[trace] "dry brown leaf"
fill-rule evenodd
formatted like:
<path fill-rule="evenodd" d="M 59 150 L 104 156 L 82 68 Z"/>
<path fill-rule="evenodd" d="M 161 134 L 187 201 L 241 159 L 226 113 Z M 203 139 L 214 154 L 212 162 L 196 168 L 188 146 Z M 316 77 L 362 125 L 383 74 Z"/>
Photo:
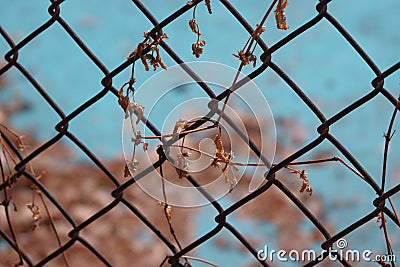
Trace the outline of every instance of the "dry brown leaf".
<path fill-rule="evenodd" d="M 145 44 L 141 43 L 138 46 L 137 51 L 139 58 L 140 56 L 141 61 L 144 66 L 146 71 L 149 71 L 149 67 L 146 61 L 146 56 L 148 55 L 143 55 L 143 51 L 145 47 Z"/>
<path fill-rule="evenodd" d="M 153 66 L 153 70 L 156 70 L 158 66 L 158 62 L 156 60 L 153 55 L 149 54 L 145 54 L 143 58 L 149 62 L 151 66 L 152 65 Z M 148 70 L 147 68 L 146 70 Z"/>
<path fill-rule="evenodd" d="M 210 0 L 205 0 L 205 3 L 207 7 L 209 14 L 212 14 L 211 4 Z"/>
<path fill-rule="evenodd" d="M 134 51 L 131 52 L 127 58 L 128 59 L 134 57 L 137 53 L 137 48 L 135 48 Z"/>
<path fill-rule="evenodd" d="M 42 217 L 41 216 L 41 212 L 39 206 L 33 203 L 29 203 L 31 204 L 26 204 L 27 208 L 31 211 L 32 215 L 33 223 L 32 232 L 38 229 L 40 225 L 40 221 Z"/>
<path fill-rule="evenodd" d="M 249 58 L 249 61 L 252 62 L 253 62 L 253 66 L 255 69 L 256 65 L 257 57 L 255 55 L 251 55 Z"/>
<path fill-rule="evenodd" d="M 143 146 L 143 150 L 146 151 L 148 150 L 148 146 L 149 144 L 145 142 L 142 143 Z"/>
<path fill-rule="evenodd" d="M 159 65 L 160 66 L 165 69 L 166 69 L 166 65 L 165 64 L 162 60 L 157 45 L 162 42 L 163 39 L 168 39 L 168 36 L 164 33 L 159 37 L 153 42 L 150 41 L 152 40 L 148 40 L 142 43 L 139 43 L 137 47 L 128 57 L 128 59 L 137 55 L 141 60 L 141 61 L 144 66 L 146 71 L 147 71 L 151 70 L 149 66 L 147 62 L 148 60 L 153 67 L 155 71 Z M 152 54 L 143 54 L 145 49 L 148 48 L 149 46 L 152 52 L 156 51 L 157 55 L 155 58 Z M 150 33 L 148 32 L 144 32 L 144 37 L 146 38 L 150 38 Z"/>
<path fill-rule="evenodd" d="M 156 50 L 156 57 L 155 59 L 158 64 L 164 69 L 166 69 L 166 65 L 165 64 L 162 60 L 161 56 L 160 55 L 159 49 L 157 47 Z"/>
<path fill-rule="evenodd" d="M 279 0 L 277 6 L 276 10 L 274 12 L 275 17 L 278 29 L 286 30 L 290 29 L 289 28 L 286 23 L 286 18 L 284 10 L 288 5 L 288 1 L 286 0 Z"/>
<path fill-rule="evenodd" d="M 214 143 L 216 147 L 216 153 L 215 151 L 216 156 L 221 162 L 225 163 L 229 163 L 230 161 L 230 160 L 227 156 L 226 158 L 226 154 L 224 150 L 221 138 L 221 134 L 220 129 L 214 140 Z"/>
<path fill-rule="evenodd" d="M 118 102 L 122 109 L 124 110 L 125 114 L 126 114 L 130 103 L 129 96 L 127 95 L 124 96 L 123 93 L 123 87 L 119 90 L 118 95 Z"/>
<path fill-rule="evenodd" d="M 179 169 L 180 168 L 175 167 L 175 169 L 178 174 L 178 176 L 180 179 L 183 178 L 189 177 L 189 175 L 187 171 Z"/>
<path fill-rule="evenodd" d="M 161 43 L 163 39 L 169 39 L 166 33 L 163 33 L 162 35 L 157 38 L 153 44 L 157 46 L 157 45 Z"/>
<path fill-rule="evenodd" d="M 130 172 L 128 167 L 125 163 L 124 174 L 124 178 L 129 177 L 130 177 Z"/>
<path fill-rule="evenodd" d="M 203 35 L 199 32 L 197 23 L 196 18 L 192 18 L 194 19 L 189 20 L 189 25 L 191 30 L 199 36 Z"/>
<path fill-rule="evenodd" d="M 302 170 L 297 173 L 300 175 L 300 179 L 302 179 L 302 185 L 299 191 L 301 193 L 305 192 L 309 193 L 310 196 L 312 196 L 313 191 L 312 187 L 309 183 L 309 181 L 306 173 L 305 170 Z"/>
<path fill-rule="evenodd" d="M 205 46 L 206 42 L 204 40 L 200 40 L 195 42 L 192 44 L 192 53 L 197 57 L 195 58 L 199 58 L 200 56 L 203 52 L 204 51 L 203 46 Z"/>
<path fill-rule="evenodd" d="M 237 52 L 239 53 L 237 54 L 231 54 L 234 56 L 238 58 L 240 58 L 238 59 L 242 62 L 243 66 L 245 66 L 249 64 L 249 60 L 247 56 L 245 56 L 245 54 L 243 50 L 241 50 Z"/>
<path fill-rule="evenodd" d="M 253 67 L 257 66 L 256 65 L 256 59 L 257 59 L 255 55 L 248 53 L 246 53 L 242 50 L 238 51 L 238 54 L 231 54 L 234 56 L 238 58 L 242 62 L 243 66 L 250 64 L 250 62 L 253 62 Z"/>

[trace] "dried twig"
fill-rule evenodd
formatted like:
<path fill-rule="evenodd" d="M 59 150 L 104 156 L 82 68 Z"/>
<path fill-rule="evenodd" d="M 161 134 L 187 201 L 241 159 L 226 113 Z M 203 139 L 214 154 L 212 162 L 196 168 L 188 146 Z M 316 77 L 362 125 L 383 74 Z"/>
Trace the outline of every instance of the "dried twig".
<path fill-rule="evenodd" d="M 31 184 L 32 196 L 32 202 L 29 204 L 27 204 L 27 208 L 31 211 L 32 215 L 33 223 L 32 231 L 38 230 L 42 217 L 40 208 L 35 202 L 35 194 L 38 194 L 42 203 L 45 208 L 47 216 L 49 219 L 52 228 L 58 242 L 59 247 L 62 246 L 60 238 L 57 230 L 55 224 L 53 217 L 50 212 L 48 208 L 44 198 L 40 190 L 33 184 Z M 14 137 L 16 145 L 23 154 L 26 154 L 26 146 L 22 140 L 22 136 L 11 130 L 7 126 L 1 125 L 2 128 L 7 129 L 7 132 L 11 134 Z M 16 164 L 16 160 L 13 154 L 10 150 L 4 143 L 1 138 L 1 145 L 4 159 L 7 161 L 8 169 L 10 172 L 10 176 L 12 176 L 11 172 L 12 168 L 8 161 L 8 157 L 12 160 L 14 165 Z M 6 211 L 6 215 L 12 237 L 19 254 L 20 262 L 16 265 L 18 266 L 23 264 L 22 257 L 11 222 L 7 209 Z M 42 175 L 37 176 L 30 161 L 28 164 L 31 174 L 35 176 L 37 180 L 41 179 Z M 68 261 L 64 251 L 63 250 L 62 254 L 64 262 L 66 267 L 70 267 Z M 5 187 L 4 191 L 4 195 L 8 206 L 10 202 Z M 0 158 L 1 172 L 2 170 L 3 183 L 5 180 L 4 175 L 3 165 Z"/>
<path fill-rule="evenodd" d="M 162 163 L 159 168 L 161 183 L 162 186 L 163 202 L 159 204 L 162 205 L 165 217 L 168 223 L 170 232 L 178 246 L 181 251 L 183 249 L 178 238 L 173 226 L 172 221 L 172 209 L 170 205 L 168 203 L 165 186 L 165 183 L 163 175 Z M 191 267 L 191 265 L 188 259 L 186 258 L 185 257 L 186 265 L 186 266 Z M 161 155 L 159 157 L 160 161 L 161 159 Z"/>
<path fill-rule="evenodd" d="M 323 163 L 330 162 L 338 162 L 342 164 L 358 176 L 364 180 L 366 179 L 356 170 L 352 167 L 344 160 L 337 156 L 333 156 L 333 157 L 314 160 L 298 161 L 292 162 L 283 168 L 285 168 L 289 170 L 293 173 L 299 174 L 303 182 L 300 192 L 308 192 L 311 196 L 312 192 L 312 188 L 310 184 L 305 170 L 298 170 L 289 166 L 302 165 L 306 165 Z M 173 147 L 178 147 L 187 149 L 201 154 L 213 159 L 212 165 L 218 166 L 222 163 L 227 163 L 228 161 L 229 166 L 235 167 L 239 166 L 246 167 L 268 167 L 263 163 L 246 163 L 236 162 L 229 160 L 226 156 L 222 156 L 225 152 L 221 153 L 222 151 L 218 136 L 214 141 L 218 145 L 217 152 L 220 156 L 210 154 L 199 149 L 181 145 L 170 145 Z M 399 218 L 395 210 L 390 198 L 389 199 L 395 214 L 395 218 Z M 271 164 L 272 167 L 276 166 L 276 164 Z"/>
<path fill-rule="evenodd" d="M 205 0 L 205 4 L 210 15 L 211 14 L 212 14 L 211 4 L 211 0 Z M 197 6 L 197 0 L 192 0 L 190 1 L 189 2 L 188 0 L 187 5 L 191 5 L 196 4 Z"/>
<path fill-rule="evenodd" d="M 133 152 L 131 158 L 125 162 L 124 171 L 123 170 L 124 177 L 128 177 L 138 169 L 139 163 L 135 157 L 136 151 L 136 147 L 141 144 L 143 145 L 143 149 L 145 152 L 148 148 L 148 143 L 144 142 L 139 130 L 136 130 L 136 126 L 142 119 L 144 112 L 145 107 L 141 105 L 136 102 L 134 97 L 135 91 L 133 85 L 135 81 L 134 74 L 134 70 L 135 62 L 133 62 L 131 76 L 129 81 L 122 86 L 118 92 L 118 102 L 121 107 L 125 113 L 125 119 L 129 118 L 131 127 L 133 134 L 131 140 L 133 144 Z M 136 122 L 133 117 L 136 114 Z M 124 94 L 124 90 L 127 85 L 126 91 Z"/>
<path fill-rule="evenodd" d="M 398 109 L 400 108 L 400 96 L 397 100 L 397 103 L 395 107 L 389 124 L 388 131 L 384 134 L 385 142 L 383 160 L 382 175 L 382 179 L 381 190 L 380 194 L 383 194 L 385 186 L 387 169 L 388 158 L 389 146 L 391 140 L 395 132 L 394 130 L 392 133 L 392 130 Z M 384 205 L 382 205 L 380 214 L 381 226 L 379 226 L 383 229 L 387 250 L 388 255 L 394 255 L 393 250 L 390 241 L 388 231 L 386 226 L 386 222 L 385 215 L 383 209 L 384 209 Z M 394 208 L 393 204 L 390 199 L 390 201 L 391 205 L 396 215 L 397 221 L 398 219 L 397 214 Z M 395 266 L 393 259 L 392 258 L 391 263 L 392 267 L 396 267 Z"/>
<path fill-rule="evenodd" d="M 251 61 L 255 62 L 257 60 L 253 54 L 256 47 L 256 44 L 253 48 L 253 43 L 258 39 L 260 34 L 265 30 L 264 24 L 270 13 L 271 13 L 272 9 L 278 0 L 274 0 L 266 12 L 261 21 L 260 24 L 257 24 L 256 28 L 251 35 L 249 39 L 246 43 L 244 48 L 236 54 L 233 54 L 234 56 L 239 58 L 241 62 L 237 71 L 234 79 L 223 104 L 222 110 L 219 114 L 217 121 L 218 125 L 224 113 L 227 104 L 231 94 L 233 86 L 235 85 L 238 79 L 243 66 L 247 65 Z"/>
<path fill-rule="evenodd" d="M 274 12 L 277 25 L 277 28 L 280 29 L 284 30 L 288 30 L 289 28 L 286 23 L 286 16 L 284 10 L 288 5 L 288 1 L 286 0 L 279 0 L 277 6 L 276 10 Z"/>
<path fill-rule="evenodd" d="M 129 54 L 128 59 L 133 57 L 140 58 L 142 63 L 144 66 L 146 71 L 149 71 L 148 61 L 155 71 L 160 65 L 164 69 L 166 69 L 166 65 L 162 60 L 158 46 L 164 39 L 168 39 L 168 36 L 164 33 L 156 39 L 152 41 L 152 39 L 149 32 L 144 32 L 144 36 L 145 40 L 143 42 L 139 43 L 137 47 Z M 146 48 L 147 49 L 151 50 L 151 54 L 145 53 Z"/>
<path fill-rule="evenodd" d="M 22 266 L 23 264 L 23 260 L 22 255 L 16 236 L 14 228 L 12 224 L 10 215 L 9 206 L 11 201 L 11 197 L 8 195 L 8 191 L 7 187 L 4 187 L 3 191 L 3 195 L 4 199 L 0 203 L 4 208 L 7 224 L 8 227 L 11 234 L 11 237 L 13 241 L 17 251 L 18 257 L 18 263 L 15 264 L 15 266 Z M 6 183 L 8 179 L 6 176 L 5 171 L 2 160 L 1 156 L 0 158 L 0 166 L 2 181 L 2 183 Z M 6 154 L 4 149 L 2 148 L 6 145 L 3 143 L 3 139 L 2 137 L 3 133 L 0 133 L 1 135 L 0 136 L 2 151 L 5 161 L 7 161 L 7 154 Z M 8 167 L 8 168 L 11 175 L 11 170 L 9 166 Z M 12 159 L 12 154 L 8 154 Z"/>
<path fill-rule="evenodd" d="M 205 40 L 200 40 L 200 36 L 202 35 L 200 32 L 198 22 L 197 24 L 196 14 L 197 4 L 196 4 L 193 10 L 193 17 L 190 21 L 189 19 L 189 26 L 193 33 L 194 33 L 197 35 L 197 39 L 192 45 L 192 53 L 197 57 L 195 58 L 199 58 L 202 53 L 203 53 L 205 44 L 206 44 Z"/>
<path fill-rule="evenodd" d="M 209 265 L 215 267 L 219 267 L 218 265 L 206 260 L 199 258 L 191 256 L 183 255 L 182 258 L 185 258 L 201 262 Z"/>
<path fill-rule="evenodd" d="M 51 227 L 56 238 L 58 243 L 59 247 L 63 247 L 62 246 L 61 240 L 56 227 L 55 224 L 54 218 L 51 213 L 41 191 L 37 188 L 34 188 L 35 192 L 39 195 L 41 201 L 45 209 L 47 216 L 49 219 Z M 61 253 L 66 267 L 70 267 L 68 259 L 66 255 L 66 251 L 62 251 L 62 253 Z"/>

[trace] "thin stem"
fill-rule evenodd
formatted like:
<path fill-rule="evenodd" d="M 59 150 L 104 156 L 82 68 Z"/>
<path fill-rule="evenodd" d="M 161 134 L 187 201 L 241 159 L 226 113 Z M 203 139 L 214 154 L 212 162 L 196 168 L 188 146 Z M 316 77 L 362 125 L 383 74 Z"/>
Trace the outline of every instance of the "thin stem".
<path fill-rule="evenodd" d="M 193 9 L 193 16 L 191 17 L 195 18 L 196 16 L 195 17 L 197 7 L 197 3 L 196 3 Z"/>
<path fill-rule="evenodd" d="M 337 156 L 333 156 L 335 157 L 321 159 L 315 160 L 311 160 L 303 161 L 293 162 L 287 165 L 299 165 L 314 164 L 328 162 L 337 161 L 341 163 L 355 174 L 359 177 L 365 180 L 365 179 L 356 169 L 351 166 L 345 161 L 341 158 Z"/>
<path fill-rule="evenodd" d="M 342 164 L 363 180 L 365 179 L 357 170 L 352 167 L 345 161 L 339 157 L 338 156 L 334 156 L 334 157 L 315 160 L 299 161 L 291 162 L 286 166 L 305 165 L 316 164 L 320 163 L 333 162 L 339 162 Z M 215 156 L 203 151 L 196 148 L 186 146 L 178 145 L 171 145 L 171 147 L 178 147 L 187 149 L 201 154 L 211 158 L 215 160 L 219 159 Z M 230 162 L 229 164 L 237 166 L 252 167 L 258 167 L 267 166 L 263 163 L 248 163 L 234 162 Z M 271 164 L 272 167 L 278 165 L 276 164 Z"/>
<path fill-rule="evenodd" d="M 394 254 L 392 248 L 390 241 L 389 236 L 386 225 L 386 221 L 385 216 L 383 211 L 381 211 L 381 218 L 382 222 L 381 225 L 383 229 L 384 233 L 385 240 L 387 248 L 387 251 L 388 255 L 392 255 Z M 395 267 L 394 261 L 392 259 L 391 262 L 392 267 Z"/>
<path fill-rule="evenodd" d="M 388 131 L 384 134 L 385 142 L 383 159 L 382 174 L 382 179 L 380 195 L 384 193 L 387 171 L 388 155 L 389 149 L 389 145 L 395 131 L 394 130 L 392 135 L 392 130 L 394 123 L 396 117 L 397 111 L 400 107 L 400 96 L 397 100 L 397 103 L 394 110 L 389 124 Z M 388 256 L 393 254 L 393 252 L 392 247 L 390 241 L 389 236 L 386 225 L 386 221 L 385 216 L 383 211 L 384 205 L 382 205 L 381 210 L 381 214 L 382 226 L 386 243 Z M 389 200 L 396 215 L 397 221 L 398 219 L 397 214 L 394 208 L 394 206 L 391 200 Z M 392 259 L 391 263 L 392 267 L 395 267 L 394 261 Z"/>
<path fill-rule="evenodd" d="M 209 261 L 199 258 L 196 257 L 183 255 L 182 258 L 185 258 L 197 261 L 202 262 L 211 266 L 215 267 L 219 267 L 219 266 Z"/>
<path fill-rule="evenodd" d="M 217 159 L 217 157 L 206 152 L 202 151 L 198 149 L 183 145 L 171 145 L 171 147 L 175 147 L 184 148 L 192 151 L 197 152 L 201 154 L 209 157 L 213 159 Z"/>
<path fill-rule="evenodd" d="M 131 76 L 129 82 L 128 81 L 129 86 L 127 90 L 131 90 L 132 92 L 132 101 L 135 102 L 135 91 L 133 87 L 134 81 L 135 83 L 134 73 L 135 69 L 135 65 L 136 61 L 133 61 L 132 63 Z"/>
<path fill-rule="evenodd" d="M 164 201 L 163 206 L 164 214 L 166 219 L 168 223 L 170 232 L 178 246 L 181 251 L 183 248 L 179 241 L 179 240 L 172 224 L 171 219 L 171 209 L 169 205 L 168 204 L 166 192 L 165 187 L 165 183 L 163 175 L 162 163 L 159 168 L 161 181 L 162 186 L 163 200 Z M 188 259 L 185 258 L 185 261 L 187 265 L 191 267 L 191 265 Z M 161 160 L 161 154 L 159 157 L 159 160 Z"/>
<path fill-rule="evenodd" d="M 391 140 L 392 136 L 392 130 L 397 112 L 397 111 L 400 107 L 400 97 L 399 97 L 391 118 L 389 125 L 388 130 L 384 135 L 385 140 L 384 155 L 383 159 L 382 178 L 382 183 L 381 187 L 382 193 L 384 190 L 386 178 L 387 166 L 387 161 L 389 148 L 389 144 Z"/>
<path fill-rule="evenodd" d="M 165 183 L 164 179 L 163 174 L 162 164 L 161 163 L 159 170 L 160 168 L 160 174 L 162 186 L 162 191 L 164 203 L 165 205 L 167 202 L 167 197 L 165 187 Z M 161 156 L 160 159 L 158 160 L 161 160 Z"/>
<path fill-rule="evenodd" d="M 11 234 L 12 239 L 17 250 L 19 261 L 15 266 L 19 266 L 23 265 L 23 261 L 22 254 L 21 252 L 17 241 L 15 232 L 12 224 L 10 215 L 9 210 L 10 199 L 8 195 L 7 189 L 6 187 L 3 189 L 4 199 L 1 204 L 4 206 L 4 209 L 6 217 L 7 224 Z M 2 180 L 3 183 L 7 182 L 6 181 L 3 164 L 1 158 L 0 159 L 0 165 Z M 4 156 L 5 159 L 7 159 L 4 149 L 2 149 Z M 2 148 L 4 148 L 5 147 L 2 142 Z M 0 137 L 2 140 L 1 136 Z"/>
<path fill-rule="evenodd" d="M 238 79 L 242 69 L 244 65 L 243 62 L 241 62 L 231 86 L 229 89 L 228 93 L 224 101 L 223 106 L 220 113 L 219 114 L 217 121 L 216 122 L 218 126 L 219 124 L 219 123 L 225 111 L 226 106 L 231 95 L 233 86 L 235 85 Z"/>
<path fill-rule="evenodd" d="M 197 42 L 201 41 L 200 40 L 200 32 L 196 17 L 196 14 L 197 4 L 196 4 L 193 10 L 193 19 L 196 20 L 197 36 Z"/>
<path fill-rule="evenodd" d="M 400 224 L 400 220 L 397 213 L 394 205 L 391 198 L 389 197 L 388 199 L 393 211 L 393 212 L 398 224 Z"/>
<path fill-rule="evenodd" d="M 56 228 L 54 219 L 50 211 L 42 194 L 40 191 L 36 191 L 40 198 L 43 205 L 45 209 L 50 222 L 50 224 L 55 235 L 58 243 L 59 247 L 62 247 L 62 245 L 60 237 Z M 65 266 L 69 267 L 69 263 L 67 258 L 66 255 L 65 251 L 63 251 L 62 254 L 63 259 L 65 264 Z"/>
<path fill-rule="evenodd" d="M 179 135 L 186 135 L 188 134 L 202 131 L 215 128 L 217 127 L 216 125 L 212 125 L 210 126 L 209 126 L 198 128 L 191 130 L 187 130 L 179 132 Z M 174 134 L 164 134 L 166 135 L 150 136 L 141 136 L 142 139 L 160 139 L 168 137 L 172 137 L 176 135 Z"/>
<path fill-rule="evenodd" d="M 274 6 L 278 0 L 274 0 L 269 7 L 261 21 L 251 35 L 250 42 L 248 40 L 246 43 L 245 48 L 248 42 L 248 45 L 246 51 L 244 54 L 247 55 L 249 54 L 251 49 L 254 42 L 258 37 L 260 31 L 265 22 L 272 10 Z M 242 69 L 244 65 L 243 62 L 241 62 L 231 86 L 230 87 L 228 93 L 226 97 L 221 111 L 216 122 L 217 124 L 218 125 L 224 113 L 227 104 L 231 94 L 233 86 L 235 85 Z"/>

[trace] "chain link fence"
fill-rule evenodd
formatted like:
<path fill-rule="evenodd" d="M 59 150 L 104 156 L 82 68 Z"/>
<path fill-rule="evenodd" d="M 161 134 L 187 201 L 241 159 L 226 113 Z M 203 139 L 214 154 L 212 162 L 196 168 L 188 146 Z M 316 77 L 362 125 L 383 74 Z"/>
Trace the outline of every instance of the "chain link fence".
<path fill-rule="evenodd" d="M 5 64 L 0 70 L 0 76 L 13 69 L 21 73 L 58 115 L 60 121 L 55 127 L 57 134 L 26 155 L 22 153 L 20 145 L 5 127 L 0 128 L 2 146 L 14 158 L 13 171 L 7 176 L 4 160 L 7 156 L 2 157 L 2 180 L 0 187 L 3 193 L 2 200 L 6 216 L 13 205 L 7 194 L 24 177 L 29 181 L 40 196 L 53 206 L 69 224 L 68 239 L 64 242 L 59 241 L 59 247 L 50 253 L 44 255 L 38 260 L 33 260 L 28 252 L 18 245 L 18 240 L 22 238 L 17 231 L 12 230 L 13 222 L 8 215 L 0 220 L 9 222 L 1 226 L 0 233 L 3 240 L 1 244 L 19 256 L 19 265 L 36 266 L 51 266 L 53 260 L 62 256 L 77 244 L 86 249 L 100 261 L 92 266 L 118 266 L 118 263 L 112 263 L 82 235 L 84 231 L 110 213 L 118 206 L 124 206 L 164 244 L 171 251 L 163 264 L 170 266 L 189 266 L 191 261 L 187 255 L 224 231 L 229 231 L 243 246 L 246 252 L 263 266 L 275 266 L 271 262 L 260 259 L 257 248 L 253 246 L 244 234 L 229 222 L 229 217 L 249 202 L 258 198 L 273 188 L 278 190 L 289 198 L 291 203 L 298 208 L 324 238 L 320 245 L 325 251 L 323 257 L 304 263 L 306 267 L 318 265 L 328 259 L 331 254 L 336 254 L 341 265 L 352 266 L 351 262 L 337 252 L 328 250 L 338 241 L 378 217 L 382 220 L 382 228 L 387 231 L 385 224 L 390 222 L 394 224 L 396 232 L 385 235 L 389 255 L 391 251 L 389 238 L 398 235 L 400 225 L 393 202 L 388 200 L 399 194 L 400 184 L 390 188 L 385 185 L 386 175 L 386 165 L 389 159 L 386 149 L 383 161 L 384 167 L 382 177 L 374 177 L 362 165 L 330 131 L 330 127 L 354 111 L 365 105 L 375 98 L 383 96 L 394 111 L 389 130 L 385 134 L 387 150 L 393 133 L 395 115 L 400 106 L 397 97 L 384 87 L 384 81 L 400 68 L 400 61 L 385 70 L 380 70 L 369 56 L 329 11 L 329 0 L 321 1 L 316 4 L 316 15 L 303 25 L 293 30 L 282 39 L 268 47 L 261 37 L 256 41 L 263 52 L 260 57 L 261 63 L 255 70 L 248 74 L 250 80 L 262 75 L 268 69 L 276 73 L 290 88 L 316 117 L 320 122 L 317 138 L 279 162 L 270 163 L 261 153 L 255 142 L 249 139 L 249 147 L 269 169 L 265 176 L 265 181 L 258 189 L 225 208 L 200 186 L 200 182 L 190 175 L 182 176 L 207 199 L 214 208 L 218 215 L 209 219 L 216 222 L 215 228 L 185 246 L 179 245 L 142 212 L 135 201 L 126 197 L 125 192 L 135 186 L 138 180 L 166 164 L 167 160 L 161 146 L 157 150 L 158 158 L 152 165 L 137 173 L 131 178 L 122 182 L 80 139 L 69 130 L 70 123 L 83 112 L 96 104 L 106 96 L 114 94 L 116 102 L 120 93 L 112 79 L 130 67 L 135 61 L 140 60 L 140 56 L 132 56 L 111 71 L 102 62 L 88 47 L 61 15 L 64 1 L 52 1 L 48 9 L 50 18 L 19 42 L 15 43 L 12 37 L 4 28 L 0 27 L 1 36 L 9 46 L 9 50 L 4 56 Z M 375 74 L 370 91 L 329 118 L 325 115 L 294 80 L 272 60 L 272 56 L 283 47 L 323 21 L 331 24 L 354 49 L 354 56 L 360 57 Z M 370 199 L 373 210 L 360 219 L 339 232 L 332 232 L 319 217 L 315 215 L 299 196 L 294 193 L 275 173 L 286 168 L 303 155 L 318 148 L 322 142 L 329 142 L 339 150 L 350 167 L 370 187 L 376 192 L 376 199 Z M 74 41 L 82 53 L 86 54 L 103 74 L 101 83 L 104 88 L 68 115 L 49 94 L 47 89 L 37 82 L 33 73 L 29 71 L 19 61 L 19 54 L 23 48 L 55 25 L 59 25 Z M 77 223 L 52 190 L 42 183 L 39 176 L 32 172 L 30 163 L 37 157 L 54 146 L 61 139 L 68 139 L 85 154 L 109 180 L 113 187 L 111 195 L 115 200 L 100 208 L 89 218 Z M 148 34 L 155 40 L 162 36 L 164 28 L 186 13 L 191 12 L 202 1 L 194 1 L 190 4 L 186 4 L 161 21 L 154 17 L 142 2 L 138 0 L 131 1 L 154 26 Z M 204 90 L 208 97 L 222 103 L 230 93 L 230 88 L 218 95 L 191 70 L 179 56 L 179 52 L 172 49 L 167 42 L 161 40 L 158 45 L 163 53 L 167 54 L 187 72 L 199 85 L 198 90 Z M 228 0 L 220 0 L 226 11 L 231 14 L 251 36 L 255 30 Z M 149 121 L 142 117 L 147 128 L 156 136 L 161 136 L 161 132 Z M 201 127 L 201 123 L 194 123 L 186 130 L 194 130 Z M 390 263 L 378 262 L 381 266 L 394 266 L 394 262 Z M 239 82 L 233 86 L 237 90 L 244 84 Z M 67 257 L 74 258 L 74 254 L 69 253 Z M 151 48 L 147 48 L 142 51 L 145 54 Z M 137 266 L 134 258 L 131 266 Z M 178 138 L 183 138 L 186 134 L 180 134 Z M 377 14 L 383 18 L 386 14 Z M 30 207 L 34 215 L 34 207 Z M 111 232 L 109 238 L 114 238 Z M 211 262 L 213 259 L 203 259 Z M 213 109 L 217 113 L 222 111 Z M 234 121 L 229 122 L 234 126 Z M 131 257 L 127 252 L 126 257 Z"/>

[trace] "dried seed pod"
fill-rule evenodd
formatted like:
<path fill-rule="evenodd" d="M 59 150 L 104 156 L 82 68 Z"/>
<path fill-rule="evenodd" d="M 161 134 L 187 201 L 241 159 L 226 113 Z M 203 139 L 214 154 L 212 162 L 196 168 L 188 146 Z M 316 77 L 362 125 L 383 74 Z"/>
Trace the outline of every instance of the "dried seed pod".
<path fill-rule="evenodd" d="M 204 40 L 200 40 L 195 42 L 192 44 L 192 51 L 194 56 L 195 54 L 196 58 L 199 58 L 201 54 L 202 54 L 204 50 L 203 47 L 204 47 L 206 43 Z"/>
<path fill-rule="evenodd" d="M 191 30 L 199 36 L 203 35 L 199 32 L 198 28 L 198 25 L 196 19 L 197 18 L 192 18 L 194 19 L 189 20 L 189 25 Z"/>
<path fill-rule="evenodd" d="M 277 6 L 276 10 L 274 12 L 275 17 L 278 29 L 286 30 L 290 29 L 289 28 L 286 23 L 286 18 L 284 10 L 288 5 L 288 1 L 286 0 L 279 0 Z"/>
<path fill-rule="evenodd" d="M 164 206 L 166 217 L 167 215 L 167 219 L 170 220 L 172 219 L 172 209 L 170 205 L 165 204 L 165 208 Z"/>
<path fill-rule="evenodd" d="M 214 139 L 214 143 L 216 147 L 215 155 L 218 160 L 219 158 L 219 161 L 225 163 L 229 163 L 230 161 L 229 155 L 228 158 L 224 150 L 221 138 L 221 132 L 219 128 L 219 131 L 217 135 L 216 135 Z"/>

